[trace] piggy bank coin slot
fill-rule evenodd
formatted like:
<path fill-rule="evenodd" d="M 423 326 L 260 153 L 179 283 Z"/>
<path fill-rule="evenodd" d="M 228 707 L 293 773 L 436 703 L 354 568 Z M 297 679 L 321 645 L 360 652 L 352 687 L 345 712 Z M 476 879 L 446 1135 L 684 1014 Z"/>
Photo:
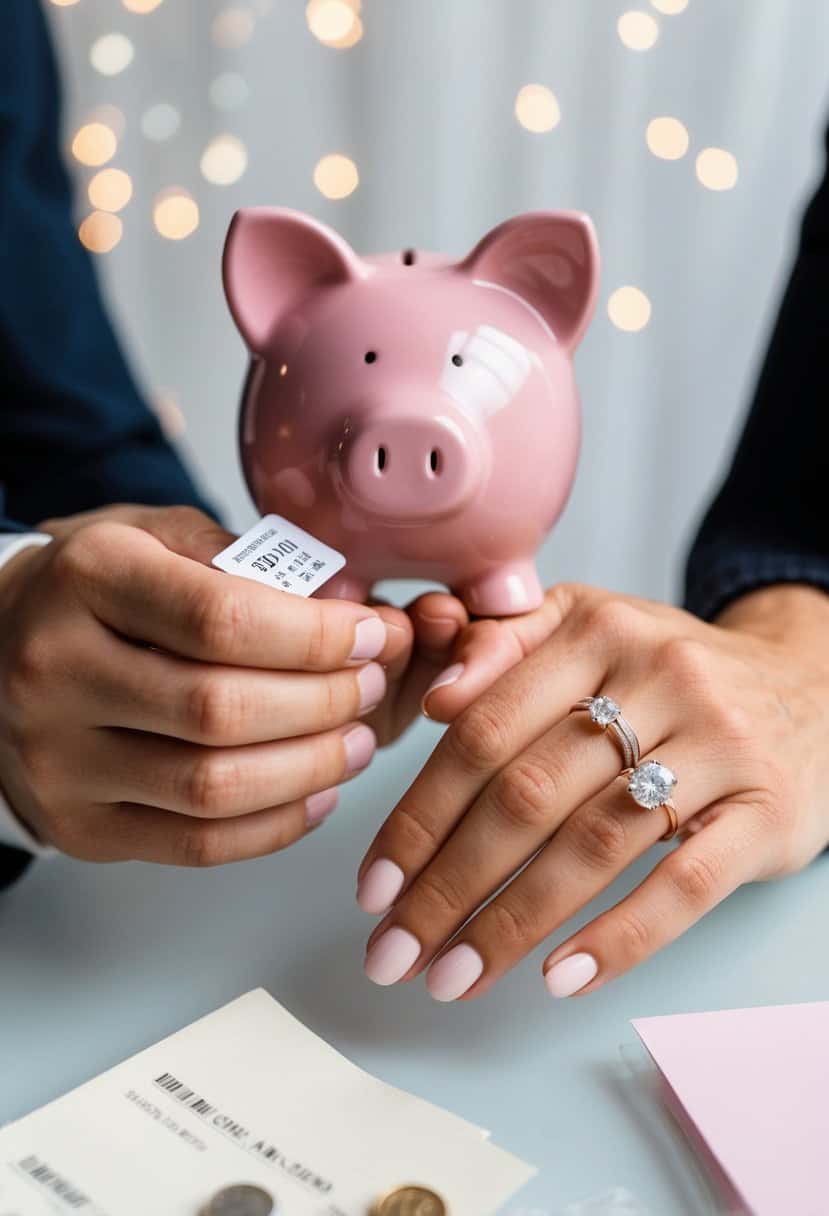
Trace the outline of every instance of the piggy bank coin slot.
<path fill-rule="evenodd" d="M 441 469 L 441 452 L 437 449 L 432 449 L 429 455 L 429 471 L 432 476 L 439 476 Z"/>
<path fill-rule="evenodd" d="M 387 464 L 388 457 L 386 448 L 383 445 L 377 448 L 376 457 L 376 467 L 377 471 L 380 475 L 384 474 Z"/>

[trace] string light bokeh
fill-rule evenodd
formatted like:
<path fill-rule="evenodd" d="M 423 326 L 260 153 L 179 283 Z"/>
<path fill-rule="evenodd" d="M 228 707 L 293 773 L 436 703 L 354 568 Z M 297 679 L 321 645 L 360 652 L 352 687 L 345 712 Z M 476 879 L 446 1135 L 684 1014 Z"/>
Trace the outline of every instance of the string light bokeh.
<path fill-rule="evenodd" d="M 515 103 L 515 114 L 518 121 L 524 128 L 534 133 L 544 133 L 553 129 L 559 123 L 561 116 L 558 102 L 552 91 L 546 86 L 539 84 L 529 84 L 522 87 L 518 92 Z"/>
<path fill-rule="evenodd" d="M 231 215 L 239 206 L 276 204 L 308 211 L 341 232 L 359 250 L 430 249 L 462 255 L 492 226 L 517 211 L 560 207 L 588 211 L 596 220 L 603 262 L 599 304 L 578 357 L 585 410 L 587 468 L 597 461 L 597 417 L 613 446 L 624 445 L 602 403 L 636 395 L 638 411 L 658 393 L 673 400 L 664 369 L 699 327 L 689 311 L 694 276 L 734 275 L 731 256 L 718 242 L 740 247 L 735 219 L 757 181 L 759 94 L 738 115 L 728 99 L 740 92 L 724 55 L 730 31 L 744 26 L 705 0 L 613 0 L 578 10 L 556 0 L 523 18 L 508 0 L 492 0 L 493 19 L 470 28 L 462 20 L 465 0 L 403 0 L 393 7 L 376 0 L 160 0 L 87 0 L 61 5 L 45 2 L 59 37 L 72 46 L 65 147 L 77 180 L 77 237 L 96 259 L 145 383 L 168 433 L 185 442 L 219 485 L 239 486 L 229 452 L 243 351 L 221 292 L 221 244 Z M 244 488 L 231 489 L 236 511 L 248 508 Z M 706 47 L 704 88 L 697 68 Z"/>
<path fill-rule="evenodd" d="M 94 121 L 80 127 L 72 140 L 71 151 L 76 160 L 82 165 L 96 167 L 107 163 L 115 154 L 118 142 L 114 130 L 104 122 Z"/>
<path fill-rule="evenodd" d="M 144 15 L 149 14 L 159 7 L 163 0 L 121 0 L 124 8 L 133 13 Z"/>
<path fill-rule="evenodd" d="M 659 34 L 659 27 L 657 22 L 648 12 L 632 10 L 621 15 L 618 20 L 617 25 L 618 34 L 623 44 L 629 49 L 639 51 L 649 50 L 657 41 Z"/>
<path fill-rule="evenodd" d="M 696 160 L 696 173 L 700 183 L 712 191 L 720 191 L 733 189 L 737 184 L 739 173 L 737 161 L 732 153 L 722 148 L 710 147 L 701 151 Z"/>
<path fill-rule="evenodd" d="M 123 234 L 123 224 L 116 228 L 97 214 L 122 211 L 132 195 L 132 182 L 126 171 L 114 167 L 109 174 L 99 173 L 89 182 L 88 193 L 95 212 L 83 220 L 78 232 L 87 249 L 103 254 L 115 248 Z M 307 0 L 305 15 L 308 32 L 326 47 L 343 50 L 356 45 L 364 34 L 361 0 Z M 215 134 L 201 152 L 199 168 L 202 179 L 211 186 L 225 187 L 235 185 L 246 173 L 250 153 L 241 137 L 229 131 Z M 200 215 L 198 201 L 189 190 L 172 187 L 160 192 L 153 203 L 152 218 L 157 235 L 172 241 L 183 241 L 199 229 Z M 553 131 L 561 121 L 561 108 L 552 87 L 532 81 L 517 89 L 513 113 L 520 127 L 539 136 Z M 217 10 L 210 22 L 210 37 L 214 45 L 225 50 L 238 50 L 254 37 L 257 17 L 268 11 L 267 0 L 260 0 L 259 8 L 234 3 Z M 336 202 L 351 197 L 360 185 L 360 174 L 354 158 L 335 150 L 320 157 L 312 168 L 312 181 L 322 197 Z M 115 156 L 119 140 L 113 124 L 99 120 L 80 127 L 72 142 L 72 152 L 78 162 L 93 169 L 107 164 Z M 669 161 L 681 160 L 689 150 L 691 134 L 679 118 L 665 115 L 650 119 L 645 132 L 645 144 L 655 157 Z M 642 289 L 626 285 L 610 293 L 607 312 L 614 325 L 624 332 L 636 332 L 650 323 L 651 303 Z M 724 149 L 711 147 L 699 152 L 694 163 L 697 181 L 712 192 L 733 189 L 739 177 L 736 156 Z M 115 31 L 99 35 L 90 48 L 91 65 L 104 76 L 115 76 L 128 69 L 134 58 L 134 45 L 125 34 Z M 636 52 L 650 50 L 659 40 L 658 18 L 644 9 L 630 9 L 620 14 L 615 27 L 623 47 Z M 182 114 L 171 101 L 159 100 L 148 106 L 140 116 L 140 130 L 149 141 L 162 144 L 174 139 L 182 125 Z M 208 86 L 210 106 L 227 114 L 246 106 L 250 96 L 250 84 L 240 72 L 229 69 L 218 74 Z M 689 0 L 651 0 L 651 7 L 662 16 L 677 16 L 687 9 Z M 160 7 L 162 0 L 121 0 L 130 13 L 148 15 Z M 58 7 L 69 7 L 74 0 L 51 0 Z"/>
<path fill-rule="evenodd" d="M 690 141 L 688 130 L 680 120 L 669 116 L 663 116 L 650 120 L 646 130 L 646 142 L 651 152 L 660 159 L 673 160 L 681 159 L 687 152 Z"/>
<path fill-rule="evenodd" d="M 188 191 L 181 187 L 169 187 L 156 197 L 153 208 L 153 222 L 159 235 L 171 241 L 184 240 L 195 232 L 200 222 L 200 212 L 197 202 Z"/>
<path fill-rule="evenodd" d="M 100 211 L 119 212 L 129 203 L 133 192 L 133 185 L 129 174 L 122 170 L 113 168 L 105 168 L 96 174 L 89 183 L 88 190 L 89 201 L 94 208 Z"/>
<path fill-rule="evenodd" d="M 352 159 L 342 154 L 332 153 L 321 158 L 314 168 L 313 177 L 314 183 L 321 194 L 326 198 L 336 200 L 345 198 L 354 192 L 359 184 L 359 175 L 357 167 Z"/>
<path fill-rule="evenodd" d="M 134 46 L 128 37 L 119 33 L 104 34 L 95 41 L 90 49 L 90 62 L 93 68 L 103 76 L 113 76 L 122 72 L 132 63 L 134 56 Z"/>

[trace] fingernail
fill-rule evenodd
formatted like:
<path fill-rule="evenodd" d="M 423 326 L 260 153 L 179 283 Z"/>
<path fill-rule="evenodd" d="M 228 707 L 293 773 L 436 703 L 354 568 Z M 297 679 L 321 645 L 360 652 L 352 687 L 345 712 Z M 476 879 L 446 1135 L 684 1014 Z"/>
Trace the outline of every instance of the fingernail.
<path fill-rule="evenodd" d="M 357 679 L 360 693 L 359 712 L 364 713 L 374 709 L 382 700 L 385 695 L 387 684 L 385 672 L 381 665 L 374 663 L 369 663 L 358 672 Z"/>
<path fill-rule="evenodd" d="M 336 787 L 318 792 L 308 797 L 305 804 L 307 825 L 311 827 L 323 821 L 336 808 L 339 798 L 339 793 Z"/>
<path fill-rule="evenodd" d="M 433 964 L 427 975 L 426 986 L 431 996 L 441 1002 L 454 1001 L 465 993 L 480 977 L 484 969 L 484 963 L 479 953 L 470 945 L 463 943 L 454 947 Z"/>
<path fill-rule="evenodd" d="M 346 774 L 351 775 L 365 768 L 372 758 L 376 749 L 376 737 L 371 728 L 363 724 L 359 724 L 346 731 L 342 738 L 346 756 Z"/>
<path fill-rule="evenodd" d="M 465 669 L 464 663 L 457 663 L 452 665 L 439 674 L 427 689 L 422 698 L 421 707 L 426 714 L 426 703 L 428 699 L 433 693 L 439 689 L 454 683 L 460 678 Z"/>
<path fill-rule="evenodd" d="M 386 643 L 386 625 L 382 619 L 376 616 L 366 618 L 358 622 L 356 626 L 354 643 L 349 659 L 354 662 L 376 658 L 382 651 Z"/>
<path fill-rule="evenodd" d="M 372 864 L 359 884 L 357 892 L 357 903 L 364 911 L 372 915 L 381 915 L 389 909 L 398 895 L 404 883 L 404 872 L 397 864 L 387 859 L 379 859 Z"/>
<path fill-rule="evenodd" d="M 598 973 L 598 965 L 596 959 L 588 953 L 576 953 L 556 964 L 545 973 L 545 983 L 551 995 L 557 998 L 569 997 L 585 987 Z"/>
<path fill-rule="evenodd" d="M 376 941 L 367 955 L 364 964 L 365 975 L 376 984 L 386 986 L 396 983 L 408 972 L 421 953 L 421 944 L 413 934 L 401 927 L 393 927 L 388 930 Z"/>

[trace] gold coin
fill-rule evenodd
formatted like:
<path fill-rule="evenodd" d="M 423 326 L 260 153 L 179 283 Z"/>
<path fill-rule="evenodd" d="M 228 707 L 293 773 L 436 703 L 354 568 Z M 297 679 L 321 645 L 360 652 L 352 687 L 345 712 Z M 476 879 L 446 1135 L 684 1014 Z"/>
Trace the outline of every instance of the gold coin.
<path fill-rule="evenodd" d="M 448 1207 L 441 1197 L 429 1189 L 416 1185 L 406 1185 L 389 1192 L 375 1202 L 371 1216 L 448 1216 Z"/>

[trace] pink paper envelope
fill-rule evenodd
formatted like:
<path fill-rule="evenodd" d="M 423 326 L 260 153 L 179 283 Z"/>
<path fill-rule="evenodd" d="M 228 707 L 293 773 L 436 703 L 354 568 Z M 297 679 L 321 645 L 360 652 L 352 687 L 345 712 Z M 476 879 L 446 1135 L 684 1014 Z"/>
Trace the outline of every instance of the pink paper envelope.
<path fill-rule="evenodd" d="M 692 1127 L 753 1216 L 825 1216 L 829 1211 L 829 1002 L 810 1003 L 636 1019 L 632 1023 Z"/>

